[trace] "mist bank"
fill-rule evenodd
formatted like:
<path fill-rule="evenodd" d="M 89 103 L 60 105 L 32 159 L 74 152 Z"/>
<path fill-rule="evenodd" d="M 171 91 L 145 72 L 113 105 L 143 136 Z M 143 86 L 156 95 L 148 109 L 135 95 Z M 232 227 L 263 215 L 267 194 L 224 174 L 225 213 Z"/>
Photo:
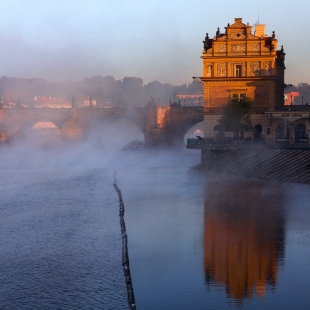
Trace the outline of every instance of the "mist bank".
<path fill-rule="evenodd" d="M 105 106 L 128 107 L 147 104 L 151 95 L 152 95 L 158 104 L 167 105 L 170 100 L 174 100 L 174 93 L 187 94 L 193 94 L 202 93 L 202 87 L 201 83 L 192 83 L 180 85 L 163 84 L 156 81 L 144 85 L 143 79 L 136 77 L 125 77 L 119 81 L 112 76 L 96 76 L 78 81 L 67 80 L 62 82 L 49 82 L 40 78 L 27 79 L 23 78 L 1 76 L 0 80 L 0 96 L 4 104 L 12 102 L 32 106 L 35 96 L 62 98 L 68 102 L 72 102 L 72 97 L 79 98 L 87 98 L 91 96 L 98 106 Z"/>
<path fill-rule="evenodd" d="M 26 140 L 9 143 L 0 143 L 0 170 L 9 170 L 14 171 L 22 169 L 25 170 L 57 170 L 62 172 L 94 169 L 109 169 L 148 168 L 165 168 L 163 167 L 189 168 L 199 163 L 200 159 L 200 151 L 187 150 L 184 146 L 165 148 L 145 148 L 141 150 L 122 150 L 119 143 L 113 144 L 95 144 L 89 140 L 77 142 L 70 142 L 64 141 L 50 145 L 33 139 L 24 139 Z"/>

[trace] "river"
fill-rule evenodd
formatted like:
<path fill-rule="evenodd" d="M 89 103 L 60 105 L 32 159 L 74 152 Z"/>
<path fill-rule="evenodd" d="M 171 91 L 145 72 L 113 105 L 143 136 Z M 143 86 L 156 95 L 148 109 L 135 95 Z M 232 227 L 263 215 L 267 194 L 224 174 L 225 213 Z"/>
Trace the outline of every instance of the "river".
<path fill-rule="evenodd" d="M 189 168 L 199 162 L 199 153 L 187 150 L 170 151 L 120 152 L 112 154 L 86 146 L 81 147 L 74 146 L 68 149 L 31 151 L 21 147 L 13 149 L 2 147 L 0 158 L 1 177 L 0 190 L 0 309 L 127 309 L 127 298 L 121 262 L 121 239 L 118 209 L 118 197 L 113 185 L 115 170 L 118 185 L 122 192 L 125 208 L 125 218 L 128 241 L 131 273 L 137 309 L 310 309 L 310 271 L 310 185 L 282 183 L 221 175 L 209 175 Z"/>

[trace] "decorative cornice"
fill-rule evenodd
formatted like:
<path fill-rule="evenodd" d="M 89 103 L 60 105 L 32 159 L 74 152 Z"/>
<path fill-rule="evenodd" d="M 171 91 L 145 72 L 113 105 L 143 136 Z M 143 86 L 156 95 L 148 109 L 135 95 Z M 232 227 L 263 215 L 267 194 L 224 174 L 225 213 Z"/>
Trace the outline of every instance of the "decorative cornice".
<path fill-rule="evenodd" d="M 245 52 L 239 53 L 234 53 L 230 52 L 226 53 L 221 53 L 217 52 L 213 54 L 208 54 L 210 55 L 204 54 L 200 57 L 204 59 L 205 58 L 209 59 L 210 58 L 214 58 L 218 57 L 220 58 L 224 57 L 231 58 L 252 58 L 254 57 L 262 59 L 265 57 L 276 59 L 275 55 L 269 52 L 254 52 L 250 51 L 246 53 Z"/>
<path fill-rule="evenodd" d="M 224 35 L 222 36 L 217 38 L 216 41 L 226 41 L 227 39 L 226 35 Z"/>
<path fill-rule="evenodd" d="M 199 78 L 203 83 L 210 84 L 238 84 L 251 83 L 266 84 L 270 84 L 270 82 L 277 82 L 277 84 L 282 84 L 277 78 L 270 76 L 250 76 L 248 77 L 224 77 L 226 78 L 220 77 L 211 77 L 213 78 L 207 77 L 199 77 Z M 250 86 L 252 85 L 247 85 Z"/>

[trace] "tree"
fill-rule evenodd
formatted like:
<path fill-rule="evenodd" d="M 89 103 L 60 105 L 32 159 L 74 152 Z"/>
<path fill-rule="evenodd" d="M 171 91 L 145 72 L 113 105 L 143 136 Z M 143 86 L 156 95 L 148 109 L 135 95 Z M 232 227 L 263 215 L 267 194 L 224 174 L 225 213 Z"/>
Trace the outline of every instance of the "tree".
<path fill-rule="evenodd" d="M 234 138 L 239 144 L 240 133 L 244 131 L 252 130 L 253 128 L 250 115 L 251 103 L 250 98 L 242 99 L 233 98 L 224 108 L 224 112 L 219 123 L 224 127 L 225 131 L 229 131 L 234 133 Z"/>
<path fill-rule="evenodd" d="M 310 86 L 308 83 L 302 82 L 297 85 L 296 89 L 290 88 L 289 87 L 288 91 L 297 91 L 299 92 L 299 96 L 294 99 L 294 103 L 297 104 L 304 104 L 308 103 L 309 106 L 310 100 Z"/>

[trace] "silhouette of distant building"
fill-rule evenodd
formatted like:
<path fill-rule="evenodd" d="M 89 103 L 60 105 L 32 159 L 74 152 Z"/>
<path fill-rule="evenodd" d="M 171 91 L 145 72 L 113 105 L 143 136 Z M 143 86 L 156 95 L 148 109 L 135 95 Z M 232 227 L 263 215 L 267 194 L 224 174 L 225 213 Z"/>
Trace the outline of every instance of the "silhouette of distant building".
<path fill-rule="evenodd" d="M 73 105 L 69 102 L 61 98 L 48 97 L 40 96 L 35 96 L 34 99 L 34 108 L 44 108 L 42 107 L 51 108 L 71 108 L 72 106 Z"/>
<path fill-rule="evenodd" d="M 80 98 L 78 105 L 79 107 L 83 107 L 96 106 L 96 102 L 97 103 L 95 99 L 88 97 L 84 97 L 86 98 Z"/>

